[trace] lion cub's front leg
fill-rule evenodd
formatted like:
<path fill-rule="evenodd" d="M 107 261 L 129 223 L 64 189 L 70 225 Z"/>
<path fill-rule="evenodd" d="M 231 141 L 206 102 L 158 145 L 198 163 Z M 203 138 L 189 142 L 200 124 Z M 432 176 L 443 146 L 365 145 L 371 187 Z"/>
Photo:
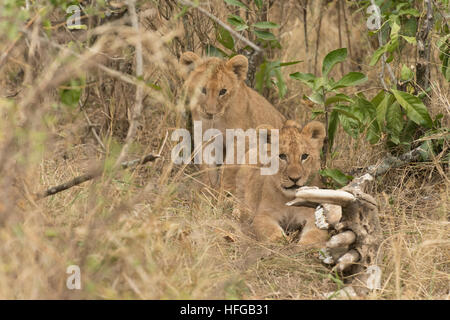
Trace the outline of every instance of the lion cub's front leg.
<path fill-rule="evenodd" d="M 314 217 L 315 216 L 311 215 L 306 219 L 306 223 L 302 229 L 301 235 L 298 243 L 303 246 L 313 247 L 318 248 L 322 248 L 328 239 L 328 232 L 325 230 L 321 230 L 316 227 Z"/>
<path fill-rule="evenodd" d="M 265 241 L 274 242 L 285 238 L 285 234 L 283 230 L 276 219 L 275 219 L 268 214 L 258 214 L 254 217 L 253 224 L 254 231 L 256 236 L 257 240 L 261 241 Z"/>

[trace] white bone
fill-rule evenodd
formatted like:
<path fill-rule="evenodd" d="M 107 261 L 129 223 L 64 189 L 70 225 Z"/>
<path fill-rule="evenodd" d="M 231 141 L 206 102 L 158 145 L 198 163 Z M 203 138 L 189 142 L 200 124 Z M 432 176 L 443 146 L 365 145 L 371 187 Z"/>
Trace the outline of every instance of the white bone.
<path fill-rule="evenodd" d="M 355 241 L 356 237 L 355 233 L 349 230 L 336 235 L 332 237 L 331 238 L 326 244 L 328 248 L 346 247 L 347 246 L 351 244 Z"/>
<path fill-rule="evenodd" d="M 382 272 L 380 268 L 376 265 L 372 265 L 370 266 L 369 266 L 365 272 L 365 273 L 369 275 L 367 279 L 366 284 L 367 288 L 373 290 L 377 289 L 381 289 L 381 280 Z"/>
<path fill-rule="evenodd" d="M 296 204 L 297 205 L 304 203 L 325 203 L 343 206 L 345 206 L 352 202 L 356 200 L 356 197 L 350 193 L 345 191 L 339 190 L 324 189 L 300 188 L 296 193 L 296 199 L 295 199 L 285 204 L 289 206 Z"/>
<path fill-rule="evenodd" d="M 359 253 L 355 250 L 351 250 L 338 259 L 336 267 L 339 272 L 341 272 L 343 271 L 356 262 L 359 258 Z"/>

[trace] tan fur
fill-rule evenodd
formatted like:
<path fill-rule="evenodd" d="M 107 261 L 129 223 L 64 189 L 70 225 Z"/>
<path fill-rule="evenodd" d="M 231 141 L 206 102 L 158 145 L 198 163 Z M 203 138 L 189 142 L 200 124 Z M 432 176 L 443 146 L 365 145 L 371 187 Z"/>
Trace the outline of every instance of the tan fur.
<path fill-rule="evenodd" d="M 267 100 L 254 90 L 248 87 L 245 83 L 248 67 L 248 59 L 242 55 L 235 56 L 228 61 L 214 57 L 201 58 L 192 52 L 184 52 L 180 59 L 180 64 L 185 67 L 185 90 L 186 102 L 192 113 L 192 120 L 197 121 L 202 121 L 203 132 L 211 128 L 215 128 L 221 131 L 224 138 L 226 129 L 239 128 L 245 130 L 256 127 L 262 124 L 269 124 L 276 128 L 281 128 L 284 118 Z M 237 168 L 232 168 L 223 173 L 226 187 L 229 191 L 233 191 L 234 179 Z M 209 170 L 209 185 L 217 187 L 219 180 L 217 171 L 213 172 Z M 204 164 L 201 169 L 208 169 Z"/>
<path fill-rule="evenodd" d="M 252 221 L 253 229 L 258 240 L 265 241 L 275 241 L 285 236 L 285 230 L 293 230 L 302 228 L 299 243 L 303 245 L 313 245 L 319 247 L 323 245 L 327 238 L 327 232 L 316 228 L 314 220 L 314 209 L 305 207 L 289 207 L 284 204 L 295 197 L 295 189 L 304 186 L 320 186 L 320 181 L 318 173 L 320 166 L 320 153 L 325 135 L 324 125 L 316 121 L 310 122 L 301 130 L 299 125 L 293 121 L 288 120 L 279 132 L 279 170 L 275 175 L 269 176 L 260 175 L 259 166 L 242 166 L 239 170 L 236 180 L 237 190 L 237 195 L 240 201 L 239 211 L 245 216 L 245 212 L 249 213 L 249 217 Z M 302 160 L 302 155 L 308 154 L 307 158 Z"/>

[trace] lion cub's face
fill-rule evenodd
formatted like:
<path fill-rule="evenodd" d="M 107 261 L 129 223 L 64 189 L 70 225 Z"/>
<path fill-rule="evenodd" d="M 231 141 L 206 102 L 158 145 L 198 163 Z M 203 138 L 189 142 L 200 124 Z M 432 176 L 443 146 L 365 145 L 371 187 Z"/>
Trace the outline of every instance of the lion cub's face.
<path fill-rule="evenodd" d="M 248 68 L 248 61 L 246 57 L 241 55 L 236 56 L 227 61 L 213 57 L 202 59 L 193 52 L 184 52 L 180 59 L 180 63 L 187 68 L 187 74 L 185 83 L 190 107 L 197 110 L 202 118 L 209 119 L 220 117 L 225 113 L 230 101 L 241 88 L 244 84 L 243 81 L 246 77 Z"/>
<path fill-rule="evenodd" d="M 320 166 L 320 151 L 322 147 L 325 136 L 325 128 L 322 123 L 315 121 L 309 122 L 302 130 L 293 120 L 288 120 L 280 131 L 279 142 L 279 153 L 280 163 L 279 167 L 280 187 L 283 193 L 290 197 L 295 195 L 295 190 L 306 185 L 310 185 L 317 176 Z"/>

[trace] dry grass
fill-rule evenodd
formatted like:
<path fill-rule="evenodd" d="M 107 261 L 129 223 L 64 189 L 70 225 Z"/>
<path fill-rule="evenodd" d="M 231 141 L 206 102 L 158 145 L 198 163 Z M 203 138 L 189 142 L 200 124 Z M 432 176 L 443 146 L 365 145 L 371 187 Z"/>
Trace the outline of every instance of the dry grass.
<path fill-rule="evenodd" d="M 323 299 L 322 293 L 337 290 L 340 282 L 319 262 L 315 250 L 298 250 L 292 245 L 264 246 L 251 239 L 232 216 L 232 199 L 202 187 L 197 181 L 197 168 L 174 166 L 169 159 L 172 142 L 168 141 L 163 150 L 163 157 L 136 170 L 118 171 L 113 167 L 125 138 L 135 99 L 134 62 L 134 47 L 139 39 L 133 29 L 118 21 L 95 28 L 97 54 L 80 45 L 87 33 L 57 29 L 47 41 L 41 29 L 33 24 L 12 49 L 5 65 L 0 68 L 0 172 L 0 299 L 212 299 Z M 369 297 L 375 299 L 448 299 L 450 295 L 449 179 L 447 168 L 438 163 L 428 163 L 392 170 L 376 181 L 373 192 L 380 205 L 380 218 L 384 232 L 384 240 L 380 252 L 383 272 L 382 289 Z M 191 46 L 199 53 L 201 44 L 214 40 L 212 24 L 195 10 L 186 17 L 185 25 L 193 24 L 195 29 L 183 29 L 183 22 L 164 19 L 175 13 L 171 8 L 172 0 L 141 11 L 145 80 L 160 86 L 162 91 L 146 87 L 141 121 L 127 157 L 132 159 L 159 149 L 166 132 L 185 125 L 186 120 L 177 102 L 181 80 L 176 70 L 177 55 Z M 312 59 L 305 54 L 300 8 L 291 0 L 269 10 L 269 20 L 287 16 L 279 35 L 284 50 L 269 53 L 283 61 Z M 340 131 L 337 140 L 337 155 L 332 165 L 345 171 L 375 163 L 385 154 L 381 145 L 372 146 L 362 140 L 355 141 Z M 359 14 L 348 20 L 352 31 L 352 58 L 344 66 L 344 73 L 358 68 L 368 73 L 370 81 L 362 88 L 369 97 L 379 89 L 375 71 L 367 66 L 368 55 L 372 50 Z M 81 75 L 87 77 L 81 100 L 89 117 L 105 146 L 103 151 L 79 109 L 60 106 L 57 90 L 69 80 Z M 293 81 L 287 81 L 289 91 L 285 99 L 278 99 L 275 92 L 268 92 L 269 98 L 283 113 L 304 123 L 310 118 L 310 109 L 299 102 L 306 88 Z M 35 200 L 33 194 L 82 174 L 96 162 L 106 158 L 104 173 L 100 178 L 42 200 Z M 323 17 L 318 62 L 329 51 L 338 47 L 334 5 L 328 5 Z M 449 124 L 448 103 L 449 87 L 434 69 L 431 114 L 444 113 L 444 123 Z M 66 268 L 73 264 L 81 266 L 82 290 L 68 290 Z M 310 55 L 314 54 L 315 34 L 319 10 L 318 2 L 308 23 L 310 31 Z M 213 12 L 226 21 L 226 10 L 219 1 L 209 1 Z M 72 40 L 75 58 L 55 44 L 65 44 Z M 286 68 L 284 72 L 308 71 L 306 63 Z M 47 16 L 54 23 L 61 20 L 62 12 L 56 10 Z M 13 41 L 0 33 L 1 52 Z M 334 77 L 340 77 L 341 70 L 336 68 Z"/>

